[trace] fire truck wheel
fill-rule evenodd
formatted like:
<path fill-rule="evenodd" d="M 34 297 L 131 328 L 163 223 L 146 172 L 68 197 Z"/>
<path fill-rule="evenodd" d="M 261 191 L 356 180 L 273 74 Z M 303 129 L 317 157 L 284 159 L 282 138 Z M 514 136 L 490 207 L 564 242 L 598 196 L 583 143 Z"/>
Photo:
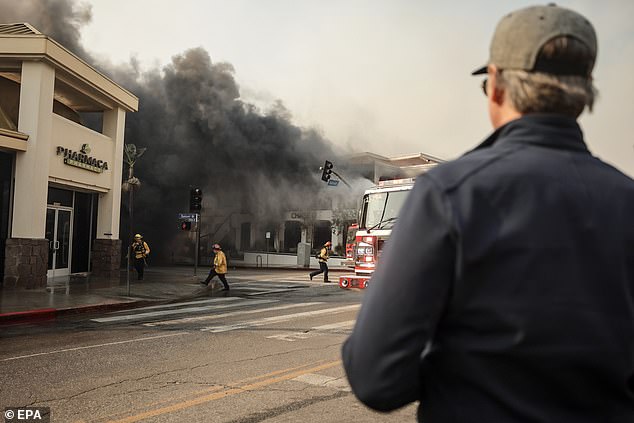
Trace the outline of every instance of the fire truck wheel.
<path fill-rule="evenodd" d="M 342 281 L 341 279 L 340 286 L 343 288 L 347 288 L 349 285 L 349 283 L 347 279 L 343 279 Z"/>
<path fill-rule="evenodd" d="M 368 282 L 370 281 L 366 280 L 363 284 L 364 288 L 367 288 L 368 286 Z"/>

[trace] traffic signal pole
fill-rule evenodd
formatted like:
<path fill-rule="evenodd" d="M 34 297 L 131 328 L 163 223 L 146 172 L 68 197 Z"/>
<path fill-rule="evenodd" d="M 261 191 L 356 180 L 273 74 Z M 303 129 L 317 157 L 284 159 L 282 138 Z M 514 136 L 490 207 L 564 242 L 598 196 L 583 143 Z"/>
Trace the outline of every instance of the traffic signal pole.
<path fill-rule="evenodd" d="M 195 253 L 194 272 L 194 276 L 197 276 L 197 270 L 199 258 L 200 233 L 201 219 L 201 214 L 197 212 L 196 217 L 196 234 Z"/>
<path fill-rule="evenodd" d="M 321 180 L 325 182 L 329 182 L 331 178 L 331 174 L 333 174 L 339 178 L 344 184 L 350 188 L 352 188 L 351 187 L 346 180 L 333 169 L 334 166 L 332 162 L 326 160 L 323 166 L 320 167 L 320 170 L 322 170 L 322 173 Z"/>
<path fill-rule="evenodd" d="M 202 197 L 203 194 L 201 188 L 191 188 L 190 191 L 190 213 L 195 213 L 196 227 L 196 240 L 195 244 L 194 265 L 194 276 L 198 275 L 197 274 L 197 270 L 199 258 L 200 231 L 201 221 Z"/>
<path fill-rule="evenodd" d="M 338 177 L 348 188 L 352 188 L 344 178 L 339 174 L 333 170 L 332 169 L 332 173 Z"/>

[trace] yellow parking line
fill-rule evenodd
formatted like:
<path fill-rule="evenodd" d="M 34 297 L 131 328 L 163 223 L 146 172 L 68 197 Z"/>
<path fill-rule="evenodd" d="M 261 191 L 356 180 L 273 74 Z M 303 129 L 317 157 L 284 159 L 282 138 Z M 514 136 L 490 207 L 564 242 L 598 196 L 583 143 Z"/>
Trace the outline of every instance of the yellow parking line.
<path fill-rule="evenodd" d="M 340 365 L 342 361 L 338 360 L 336 361 L 328 362 L 318 366 L 285 374 L 281 376 L 269 378 L 240 387 L 231 388 L 218 392 L 157 409 L 133 415 L 123 419 L 110 421 L 110 423 L 130 423 L 157 416 L 178 411 L 208 402 L 245 392 L 252 391 L 265 386 L 292 379 L 305 374 L 323 370 Z"/>

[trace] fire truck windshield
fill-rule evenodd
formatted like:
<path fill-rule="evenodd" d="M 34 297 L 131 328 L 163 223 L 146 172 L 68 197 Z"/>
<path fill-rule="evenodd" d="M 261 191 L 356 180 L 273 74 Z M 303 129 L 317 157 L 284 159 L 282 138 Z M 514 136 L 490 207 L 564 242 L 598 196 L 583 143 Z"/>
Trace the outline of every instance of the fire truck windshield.
<path fill-rule="evenodd" d="M 361 227 L 375 229 L 391 229 L 395 222 L 399 212 L 403 205 L 410 190 L 404 190 L 402 191 L 396 191 L 372 193 L 368 194 L 364 197 L 363 207 L 361 219 Z"/>

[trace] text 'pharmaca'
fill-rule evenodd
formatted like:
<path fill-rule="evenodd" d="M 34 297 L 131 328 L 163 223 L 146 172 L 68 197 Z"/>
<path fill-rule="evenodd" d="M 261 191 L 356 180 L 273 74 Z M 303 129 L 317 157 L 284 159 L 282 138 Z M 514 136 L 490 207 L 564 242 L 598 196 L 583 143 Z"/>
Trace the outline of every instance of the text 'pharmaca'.
<path fill-rule="evenodd" d="M 95 172 L 100 173 L 108 169 L 108 165 L 106 161 L 99 160 L 86 154 L 68 149 L 58 145 L 57 150 L 57 155 L 63 154 L 64 162 L 65 164 L 81 168 Z"/>

